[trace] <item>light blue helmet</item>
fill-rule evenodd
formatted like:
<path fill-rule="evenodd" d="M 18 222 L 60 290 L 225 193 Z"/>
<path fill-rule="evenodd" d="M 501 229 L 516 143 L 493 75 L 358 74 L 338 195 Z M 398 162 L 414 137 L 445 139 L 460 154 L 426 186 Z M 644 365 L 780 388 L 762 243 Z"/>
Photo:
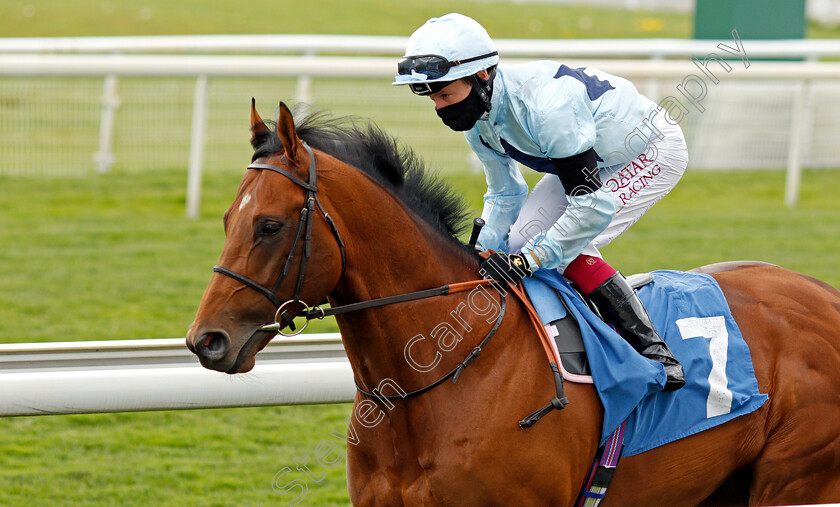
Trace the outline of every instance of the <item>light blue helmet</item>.
<path fill-rule="evenodd" d="M 429 89 L 428 83 L 449 82 L 474 75 L 478 72 L 497 65 L 499 60 L 495 45 L 485 29 L 473 19 L 457 13 L 451 13 L 438 18 L 430 19 L 410 36 L 404 57 L 398 64 L 398 73 L 392 85 L 420 85 L 411 87 L 416 94 Z"/>

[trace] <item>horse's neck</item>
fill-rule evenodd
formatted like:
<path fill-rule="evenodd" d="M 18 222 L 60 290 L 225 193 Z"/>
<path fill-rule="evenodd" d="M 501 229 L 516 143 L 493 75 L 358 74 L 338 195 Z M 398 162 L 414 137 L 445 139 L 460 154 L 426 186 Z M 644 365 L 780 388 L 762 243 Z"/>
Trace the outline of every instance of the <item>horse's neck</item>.
<path fill-rule="evenodd" d="M 478 262 L 456 244 L 409 211 L 392 196 L 372 187 L 370 194 L 378 197 L 362 211 L 351 216 L 342 213 L 342 224 L 347 232 L 346 243 L 347 271 L 331 295 L 334 304 L 344 304 L 418 291 L 478 278 Z M 405 343 L 418 334 L 428 334 L 436 324 L 446 319 L 457 303 L 456 296 L 445 296 L 389 305 L 339 316 L 338 320 L 348 355 L 360 380 L 411 375 L 415 373 L 406 362 L 404 351 Z M 360 209 L 358 201 L 351 203 L 333 203 L 340 209 Z"/>
<path fill-rule="evenodd" d="M 348 449 L 348 473 L 363 482 L 386 469 L 397 490 L 414 481 L 433 465 L 438 456 L 445 456 L 455 447 L 472 456 L 497 455 L 502 452 L 518 453 L 528 445 L 534 446 L 533 432 L 558 434 L 561 421 L 584 422 L 564 427 L 564 437 L 583 452 L 573 452 L 589 459 L 589 451 L 597 446 L 599 413 L 593 410 L 547 417 L 538 429 L 522 435 L 515 422 L 547 403 L 556 392 L 553 378 L 537 335 L 525 311 L 512 294 L 503 295 L 492 288 L 480 287 L 450 295 L 380 307 L 337 316 L 345 346 L 357 382 L 369 391 L 377 388 L 382 395 L 404 394 L 430 385 L 460 364 L 500 321 L 496 334 L 454 384 L 448 381 L 411 402 L 380 403 L 385 422 L 377 427 L 356 425 L 355 430 L 377 432 L 361 434 L 362 445 Z M 332 295 L 333 303 L 344 304 L 478 279 L 478 261 L 405 210 L 399 203 L 388 201 L 353 217 L 342 216 L 342 231 L 347 230 L 347 272 Z M 574 394 L 576 407 L 597 406 L 595 391 L 569 386 L 569 396 Z M 566 465 L 569 456 L 550 456 L 564 474 L 584 468 L 585 464 Z M 475 436 L 476 427 L 490 435 L 505 435 L 500 452 L 492 439 Z M 339 204 L 342 210 L 356 208 L 351 201 Z M 533 459 L 528 451 L 518 462 L 523 463 Z"/>
<path fill-rule="evenodd" d="M 469 259 L 468 254 L 425 223 L 412 221 L 407 215 L 399 216 L 391 215 L 377 218 L 366 228 L 367 232 L 359 233 L 353 232 L 347 246 L 347 272 L 333 295 L 342 300 L 359 300 L 386 296 L 435 287 L 451 283 L 475 279 L 479 276 L 476 259 Z"/>

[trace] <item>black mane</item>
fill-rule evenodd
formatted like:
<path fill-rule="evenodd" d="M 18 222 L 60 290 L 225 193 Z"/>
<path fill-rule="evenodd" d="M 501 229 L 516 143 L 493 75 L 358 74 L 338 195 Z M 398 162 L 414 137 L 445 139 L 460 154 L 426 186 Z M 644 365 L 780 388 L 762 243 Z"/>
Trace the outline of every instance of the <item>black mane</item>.
<path fill-rule="evenodd" d="M 427 171 L 422 161 L 409 147 L 401 146 L 397 140 L 372 123 L 361 126 L 354 121 L 346 118 L 332 118 L 324 113 L 314 113 L 296 123 L 296 130 L 299 137 L 313 148 L 320 150 L 362 171 L 393 192 L 404 205 L 436 229 L 454 239 L 467 228 L 468 207 L 461 197 L 439 177 Z M 283 147 L 275 132 L 263 132 L 252 141 L 255 150 L 253 160 L 282 151 Z"/>

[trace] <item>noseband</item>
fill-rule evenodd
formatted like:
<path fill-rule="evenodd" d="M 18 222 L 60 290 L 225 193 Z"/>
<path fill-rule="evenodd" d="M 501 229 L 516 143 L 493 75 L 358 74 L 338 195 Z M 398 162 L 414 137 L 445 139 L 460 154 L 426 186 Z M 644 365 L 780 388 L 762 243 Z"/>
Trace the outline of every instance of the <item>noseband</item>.
<path fill-rule="evenodd" d="M 294 241 L 286 259 L 285 266 L 271 289 L 241 274 L 220 265 L 213 266 L 213 271 L 229 277 L 258 292 L 268 299 L 276 307 L 275 322 L 267 326 L 279 331 L 281 327 L 279 318 L 282 318 L 284 323 L 294 330 L 292 323 L 292 316 L 282 310 L 287 306 L 294 303 L 300 303 L 307 312 L 311 308 L 300 299 L 307 263 L 311 253 L 312 227 L 313 217 L 316 207 L 324 217 L 326 222 L 330 227 L 338 243 L 341 256 L 341 276 L 343 276 L 346 268 L 345 250 L 344 243 L 333 220 L 320 204 L 317 195 L 317 177 L 315 157 L 311 148 L 303 143 L 310 157 L 309 174 L 309 183 L 305 182 L 284 168 L 269 164 L 250 164 L 246 169 L 261 170 L 269 170 L 282 175 L 301 187 L 306 191 L 304 205 L 300 213 L 300 218 Z M 289 271 L 299 245 L 303 237 L 303 252 L 294 294 L 292 299 L 282 303 L 277 296 L 276 292 Z M 302 328 L 294 334 L 301 333 Z"/>

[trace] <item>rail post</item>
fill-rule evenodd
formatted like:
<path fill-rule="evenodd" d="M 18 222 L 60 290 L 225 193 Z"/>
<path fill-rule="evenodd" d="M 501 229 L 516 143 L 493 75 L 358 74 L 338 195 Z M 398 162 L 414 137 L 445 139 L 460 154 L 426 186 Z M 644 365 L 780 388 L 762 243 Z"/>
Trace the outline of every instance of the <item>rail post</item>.
<path fill-rule="evenodd" d="M 113 135 L 115 114 L 120 104 L 120 100 L 117 93 L 118 77 L 113 74 L 109 74 L 105 76 L 101 101 L 101 115 L 99 137 L 99 148 L 93 157 L 99 173 L 106 173 L 115 161 L 113 150 Z"/>
<path fill-rule="evenodd" d="M 186 213 L 188 218 L 197 219 L 200 214 L 201 189 L 206 125 L 207 93 L 208 79 L 206 73 L 198 76 L 195 86 L 191 132 L 187 188 Z"/>

